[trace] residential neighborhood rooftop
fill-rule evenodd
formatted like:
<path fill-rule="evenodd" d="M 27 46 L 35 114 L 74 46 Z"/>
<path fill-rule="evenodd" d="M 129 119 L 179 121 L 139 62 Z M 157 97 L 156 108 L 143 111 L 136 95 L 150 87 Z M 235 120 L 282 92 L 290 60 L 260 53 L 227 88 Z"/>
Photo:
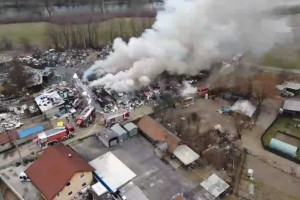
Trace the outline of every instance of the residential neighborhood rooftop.
<path fill-rule="evenodd" d="M 76 172 L 80 172 L 93 171 L 93 167 L 85 160 L 75 151 L 69 146 L 64 146 L 62 143 L 52 147 L 48 147 L 40 157 L 31 165 L 24 171 L 33 183 L 41 192 L 47 199 L 53 199 L 57 193 L 61 191 Z"/>

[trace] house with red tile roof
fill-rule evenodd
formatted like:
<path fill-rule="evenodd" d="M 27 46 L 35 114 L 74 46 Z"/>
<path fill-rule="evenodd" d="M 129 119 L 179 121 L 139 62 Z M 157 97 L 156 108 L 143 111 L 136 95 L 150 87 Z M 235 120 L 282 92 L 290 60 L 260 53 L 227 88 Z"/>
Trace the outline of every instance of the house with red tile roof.
<path fill-rule="evenodd" d="M 75 195 L 82 191 L 87 187 L 92 184 L 93 179 L 92 172 L 94 170 L 92 166 L 90 166 L 88 162 L 69 146 L 64 146 L 63 144 L 59 144 L 51 147 L 48 147 L 40 157 L 30 166 L 25 170 L 26 174 L 41 193 L 44 198 L 48 200 L 52 199 L 59 200 L 59 199 L 64 200 L 73 199 Z"/>

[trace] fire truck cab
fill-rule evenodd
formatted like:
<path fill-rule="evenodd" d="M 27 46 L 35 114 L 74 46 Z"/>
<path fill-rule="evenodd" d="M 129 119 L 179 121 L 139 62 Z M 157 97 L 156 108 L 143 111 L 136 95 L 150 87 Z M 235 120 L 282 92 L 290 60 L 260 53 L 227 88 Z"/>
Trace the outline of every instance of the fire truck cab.
<path fill-rule="evenodd" d="M 202 97 L 203 97 L 207 94 L 209 93 L 209 88 L 205 87 L 199 87 L 197 90 L 199 95 Z"/>
<path fill-rule="evenodd" d="M 91 106 L 86 107 L 80 114 L 80 117 L 77 119 L 76 124 L 77 126 L 81 127 L 85 127 L 89 126 L 90 122 L 91 124 L 92 122 L 96 117 L 96 111 L 95 107 Z"/>
<path fill-rule="evenodd" d="M 49 146 L 51 146 L 58 143 L 59 142 L 66 140 L 73 137 L 75 133 L 75 131 L 74 127 L 70 124 L 67 124 L 63 127 L 58 127 L 44 132 L 39 134 L 38 135 L 33 141 L 38 144 L 41 148 L 46 148 Z"/>

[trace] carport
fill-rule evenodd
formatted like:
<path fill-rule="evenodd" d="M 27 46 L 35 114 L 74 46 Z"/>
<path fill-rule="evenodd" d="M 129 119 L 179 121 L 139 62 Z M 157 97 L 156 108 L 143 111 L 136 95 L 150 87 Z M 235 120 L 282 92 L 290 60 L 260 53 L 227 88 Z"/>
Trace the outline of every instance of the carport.
<path fill-rule="evenodd" d="M 179 145 L 172 154 L 181 162 L 186 166 L 189 165 L 197 160 L 200 156 L 190 148 L 186 145 Z"/>

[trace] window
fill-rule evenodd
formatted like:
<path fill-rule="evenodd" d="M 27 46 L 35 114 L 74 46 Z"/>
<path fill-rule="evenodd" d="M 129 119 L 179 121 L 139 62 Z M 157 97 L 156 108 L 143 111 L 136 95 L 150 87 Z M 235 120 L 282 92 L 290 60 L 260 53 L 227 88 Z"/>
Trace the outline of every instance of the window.
<path fill-rule="evenodd" d="M 86 185 L 85 181 L 82 185 L 82 187 L 85 187 Z"/>
<path fill-rule="evenodd" d="M 67 187 L 71 185 L 71 182 L 68 182 L 66 185 Z"/>
<path fill-rule="evenodd" d="M 83 172 L 80 176 L 80 178 L 83 178 L 85 175 Z"/>
<path fill-rule="evenodd" d="M 72 195 L 72 191 L 68 193 L 68 196 L 71 196 Z"/>

